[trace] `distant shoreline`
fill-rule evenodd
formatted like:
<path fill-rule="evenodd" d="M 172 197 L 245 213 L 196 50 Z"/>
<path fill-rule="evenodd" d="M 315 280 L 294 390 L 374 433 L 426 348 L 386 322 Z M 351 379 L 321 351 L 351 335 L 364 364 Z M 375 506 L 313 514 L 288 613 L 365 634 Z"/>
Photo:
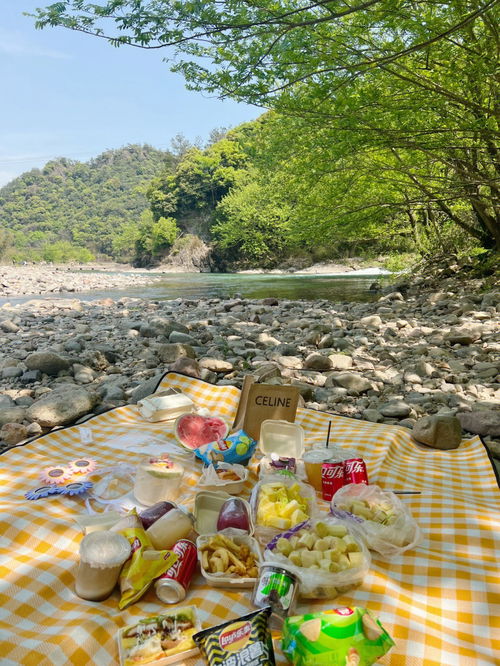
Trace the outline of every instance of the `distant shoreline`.
<path fill-rule="evenodd" d="M 148 269 L 136 268 L 126 264 L 109 264 L 93 263 L 91 264 L 67 264 L 53 265 L 37 264 L 15 265 L 0 265 L 0 300 L 4 299 L 42 295 L 57 295 L 61 293 L 75 293 L 124 289 L 157 283 L 167 275 L 179 274 L 179 272 L 166 270 L 162 268 Z M 391 274 L 380 267 L 357 269 L 337 270 L 343 266 L 337 264 L 319 264 L 300 271 L 264 271 L 259 269 L 226 274 L 230 275 L 266 275 L 308 277 L 318 276 L 331 277 L 381 276 Z M 212 275 L 226 275 L 213 273 Z"/>

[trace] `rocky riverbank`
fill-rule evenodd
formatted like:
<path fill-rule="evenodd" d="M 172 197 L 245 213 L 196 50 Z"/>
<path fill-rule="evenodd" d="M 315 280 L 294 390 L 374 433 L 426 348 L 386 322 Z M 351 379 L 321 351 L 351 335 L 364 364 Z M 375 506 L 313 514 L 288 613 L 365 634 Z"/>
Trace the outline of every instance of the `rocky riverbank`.
<path fill-rule="evenodd" d="M 297 384 L 307 406 L 343 415 L 413 428 L 420 417 L 457 415 L 466 432 L 482 435 L 493 454 L 500 458 L 500 290 L 484 292 L 484 280 L 441 279 L 430 285 L 419 278 L 395 286 L 373 303 L 332 303 L 327 301 L 229 300 L 180 300 L 159 302 L 127 298 L 86 302 L 75 299 L 32 300 L 21 305 L 0 307 L 0 438 L 3 448 L 59 425 L 71 423 L 87 415 L 132 402 L 154 390 L 158 379 L 167 369 L 177 369 L 213 382 L 240 385 L 245 374 L 254 373 L 261 382 Z"/>
<path fill-rule="evenodd" d="M 123 289 L 152 283 L 161 279 L 160 275 L 144 274 L 144 268 L 140 271 L 130 266 L 115 264 L 108 264 L 74 265 L 70 264 L 56 265 L 31 264 L 23 266 L 0 265 L 0 298 L 15 297 L 26 295 L 41 295 L 65 292 L 85 292 L 97 290 Z"/>

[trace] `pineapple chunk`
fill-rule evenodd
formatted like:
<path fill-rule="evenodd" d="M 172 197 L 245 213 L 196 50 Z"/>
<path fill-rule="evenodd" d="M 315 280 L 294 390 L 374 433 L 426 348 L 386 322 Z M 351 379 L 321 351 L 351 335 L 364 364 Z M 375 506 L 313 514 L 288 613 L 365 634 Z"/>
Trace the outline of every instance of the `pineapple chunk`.
<path fill-rule="evenodd" d="M 291 500 L 282 510 L 281 515 L 286 518 L 291 518 L 292 515 L 295 511 L 300 510 L 300 506 L 297 500 Z"/>
<path fill-rule="evenodd" d="M 292 526 L 300 523 L 308 519 L 308 515 L 301 510 L 302 509 L 299 509 L 295 510 L 291 517 L 291 522 Z"/>
<path fill-rule="evenodd" d="M 279 517 L 275 515 L 266 516 L 266 520 L 264 524 L 270 527 L 273 527 L 280 530 L 285 530 L 291 528 L 291 523 L 289 519 Z"/>

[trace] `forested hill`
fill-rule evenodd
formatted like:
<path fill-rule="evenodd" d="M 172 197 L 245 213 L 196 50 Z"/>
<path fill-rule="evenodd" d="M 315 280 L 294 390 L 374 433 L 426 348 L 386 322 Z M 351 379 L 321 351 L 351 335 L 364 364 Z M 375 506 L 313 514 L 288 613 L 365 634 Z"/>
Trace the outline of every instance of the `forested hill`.
<path fill-rule="evenodd" d="M 149 206 L 145 193 L 151 179 L 167 166 L 173 158 L 171 153 L 159 150 L 147 145 L 129 145 L 119 149 L 107 151 L 85 163 L 61 158 L 49 162 L 41 169 L 34 169 L 19 176 L 0 190 L 0 244 L 9 245 L 11 258 L 43 259 L 57 261 L 71 258 L 84 260 L 101 254 L 112 255 L 113 239 L 124 225 L 136 222 L 142 211 Z"/>

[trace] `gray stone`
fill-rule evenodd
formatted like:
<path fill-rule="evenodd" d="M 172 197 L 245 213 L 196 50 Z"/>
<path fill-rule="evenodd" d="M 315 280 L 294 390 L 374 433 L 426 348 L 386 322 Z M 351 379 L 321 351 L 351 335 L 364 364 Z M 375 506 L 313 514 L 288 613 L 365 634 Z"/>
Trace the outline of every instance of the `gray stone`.
<path fill-rule="evenodd" d="M 130 401 L 133 403 L 137 403 L 140 400 L 150 395 L 155 392 L 162 377 L 163 377 L 163 373 L 160 373 L 142 383 L 134 389 L 130 397 Z"/>
<path fill-rule="evenodd" d="M 170 371 L 179 373 L 197 378 L 200 378 L 200 373 L 201 371 L 199 363 L 194 359 L 186 357 L 181 357 L 172 364 L 169 369 Z"/>
<path fill-rule="evenodd" d="M 349 355 L 343 354 L 330 354 L 329 357 L 331 364 L 332 369 L 337 370 L 346 370 L 350 369 L 353 365 L 353 359 Z"/>
<path fill-rule="evenodd" d="M 282 375 L 280 367 L 276 363 L 266 362 L 255 367 L 252 371 L 253 376 L 255 377 L 257 381 L 263 383 L 267 383 L 276 378 L 281 379 Z"/>
<path fill-rule="evenodd" d="M 161 362 L 169 364 L 172 363 L 183 357 L 196 358 L 196 354 L 191 345 L 176 343 L 169 343 L 158 345 L 157 354 Z"/>
<path fill-rule="evenodd" d="M 435 414 L 419 419 L 415 424 L 412 431 L 413 438 L 419 442 L 438 449 L 447 450 L 458 448 L 461 441 L 461 428 L 459 420 L 455 416 Z"/>
<path fill-rule="evenodd" d="M 329 357 L 321 354 L 316 353 L 312 353 L 305 358 L 304 364 L 304 368 L 307 369 L 319 371 L 326 371 L 332 369 L 332 363 Z"/>
<path fill-rule="evenodd" d="M 82 344 L 75 340 L 68 340 L 64 345 L 64 347 L 65 351 L 69 352 L 80 353 L 82 350 Z"/>
<path fill-rule="evenodd" d="M 88 351 L 87 351 L 82 355 L 81 360 L 84 364 L 98 371 L 105 371 L 109 366 L 109 362 L 104 353 L 97 349 L 93 349 Z"/>
<path fill-rule="evenodd" d="M 4 407 L 0 406 L 0 427 L 8 423 L 21 423 L 25 419 L 26 413 L 25 409 L 17 406 L 8 406 Z"/>
<path fill-rule="evenodd" d="M 470 345 L 474 343 L 477 340 L 481 338 L 481 327 L 465 326 L 453 329 L 445 336 L 445 340 L 451 344 Z"/>
<path fill-rule="evenodd" d="M 95 375 L 93 370 L 89 367 L 78 364 L 74 364 L 73 367 L 74 378 L 77 383 L 82 384 L 86 384 L 91 383 L 94 379 Z"/>
<path fill-rule="evenodd" d="M 227 361 L 215 358 L 207 357 L 208 358 L 203 358 L 199 361 L 200 367 L 210 370 L 217 373 L 226 373 L 231 372 L 234 368 L 233 364 Z"/>
<path fill-rule="evenodd" d="M 12 446 L 17 444 L 25 439 L 27 439 L 29 435 L 26 426 L 19 423 L 6 423 L 0 430 L 0 440 L 2 440 L 7 444 Z"/>
<path fill-rule="evenodd" d="M 41 426 L 36 422 L 31 422 L 26 428 L 28 438 L 29 437 L 35 437 L 41 434 L 42 434 L 43 430 Z"/>
<path fill-rule="evenodd" d="M 38 370 L 47 375 L 56 376 L 61 371 L 69 369 L 70 365 L 68 360 L 51 351 L 42 351 L 30 354 L 25 361 L 28 370 Z"/>
<path fill-rule="evenodd" d="M 16 367 L 7 367 L 2 370 L 1 373 L 3 379 L 6 379 L 19 377 L 23 375 L 23 371 L 22 368 Z"/>
<path fill-rule="evenodd" d="M 149 338 L 164 336 L 168 338 L 175 329 L 172 322 L 169 320 L 159 318 L 155 318 L 148 322 L 144 322 L 140 327 L 139 332 L 141 336 Z"/>
<path fill-rule="evenodd" d="M 363 410 L 363 418 L 368 421 L 376 423 L 382 422 L 383 418 L 379 411 L 375 409 L 370 408 Z"/>
<path fill-rule="evenodd" d="M 367 327 L 371 328 L 380 329 L 383 323 L 381 317 L 378 315 L 370 315 L 363 317 L 359 320 L 359 324 L 363 327 Z"/>
<path fill-rule="evenodd" d="M 38 370 L 31 370 L 22 374 L 20 380 L 22 384 L 28 384 L 40 381 L 42 377 L 42 373 Z"/>
<path fill-rule="evenodd" d="M 51 428 L 57 426 L 72 423 L 82 416 L 91 412 L 98 402 L 98 397 L 95 393 L 91 393 L 81 388 L 67 386 L 56 389 L 36 401 L 27 411 L 27 415 L 30 420 L 36 421 L 43 427 L 47 427 Z"/>
<path fill-rule="evenodd" d="M 391 418 L 404 418 L 410 415 L 411 411 L 411 407 L 403 401 L 399 400 L 394 400 L 382 404 L 379 409 L 381 414 L 386 417 Z"/>
<path fill-rule="evenodd" d="M 5 332 L 8 333 L 15 333 L 19 331 L 20 327 L 12 321 L 10 320 L 5 320 L 1 322 L 0 323 L 0 329 Z"/>
<path fill-rule="evenodd" d="M 294 356 L 280 356 L 276 359 L 279 364 L 285 368 L 294 369 L 301 369 L 303 364 L 302 363 L 302 359 L 298 357 Z"/>
<path fill-rule="evenodd" d="M 350 372 L 329 373 L 325 384 L 326 387 L 339 386 L 351 390 L 357 391 L 358 393 L 362 393 L 372 389 L 372 382 L 371 382 L 359 374 Z"/>
<path fill-rule="evenodd" d="M 484 436 L 500 437 L 500 411 L 496 411 L 480 410 L 482 411 L 465 412 L 461 412 L 456 415 L 463 429 L 472 433 Z"/>
<path fill-rule="evenodd" d="M 278 299 L 271 297 L 266 298 L 262 299 L 262 304 L 268 306 L 277 306 L 280 304 L 279 303 Z"/>
<path fill-rule="evenodd" d="M 191 335 L 178 331 L 173 331 L 169 336 L 169 342 L 174 343 L 180 343 L 193 345 L 197 345 L 198 341 Z"/>

